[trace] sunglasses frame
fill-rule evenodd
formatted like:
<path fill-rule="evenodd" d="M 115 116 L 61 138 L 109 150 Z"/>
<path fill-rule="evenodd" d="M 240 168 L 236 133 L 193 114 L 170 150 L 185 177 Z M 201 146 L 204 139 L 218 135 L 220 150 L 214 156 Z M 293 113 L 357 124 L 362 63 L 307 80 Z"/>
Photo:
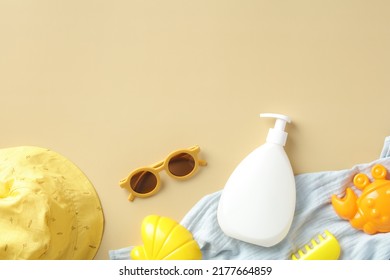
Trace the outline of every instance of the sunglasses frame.
<path fill-rule="evenodd" d="M 161 179 L 159 173 L 164 170 L 171 177 L 178 180 L 184 180 L 194 175 L 199 167 L 200 166 L 206 166 L 207 162 L 198 158 L 198 154 L 200 150 L 199 146 L 195 145 L 187 149 L 180 149 L 172 152 L 163 160 L 155 163 L 151 165 L 138 168 L 132 171 L 127 177 L 120 181 L 119 185 L 130 192 L 128 199 L 129 201 L 133 201 L 136 197 L 145 198 L 153 195 L 157 193 L 161 186 Z M 195 166 L 189 174 L 182 176 L 177 176 L 172 173 L 169 169 L 169 163 L 171 159 L 175 157 L 180 154 L 188 154 L 193 158 Z M 134 175 L 138 174 L 140 172 L 149 172 L 153 174 L 156 178 L 156 186 L 149 192 L 145 193 L 141 193 L 137 192 L 132 188 L 130 183 L 131 179 Z"/>

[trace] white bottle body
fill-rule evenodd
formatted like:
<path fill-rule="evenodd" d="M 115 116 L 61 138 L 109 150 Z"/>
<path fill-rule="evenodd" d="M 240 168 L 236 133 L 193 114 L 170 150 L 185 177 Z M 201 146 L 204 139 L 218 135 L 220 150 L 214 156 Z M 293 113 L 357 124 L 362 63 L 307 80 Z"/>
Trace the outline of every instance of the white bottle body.
<path fill-rule="evenodd" d="M 291 226 L 295 210 L 296 196 L 295 180 L 292 168 L 289 160 L 282 145 L 266 142 L 251 153 L 238 165 L 229 178 L 224 188 L 219 202 L 217 215 L 219 224 L 223 232 L 229 236 L 247 242 L 266 247 L 270 247 L 282 241 L 287 234 Z"/>

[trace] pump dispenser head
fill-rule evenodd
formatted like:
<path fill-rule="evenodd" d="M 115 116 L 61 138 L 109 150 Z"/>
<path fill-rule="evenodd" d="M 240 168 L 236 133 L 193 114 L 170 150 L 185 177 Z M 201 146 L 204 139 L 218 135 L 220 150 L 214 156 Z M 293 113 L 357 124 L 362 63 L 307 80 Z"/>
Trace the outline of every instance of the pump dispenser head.
<path fill-rule="evenodd" d="M 288 134 L 285 131 L 286 122 L 291 123 L 291 118 L 285 115 L 270 113 L 262 113 L 259 117 L 266 118 L 264 117 L 271 118 L 275 118 L 276 120 L 274 128 L 270 128 L 267 137 L 266 142 L 272 143 L 284 146 L 286 142 Z"/>

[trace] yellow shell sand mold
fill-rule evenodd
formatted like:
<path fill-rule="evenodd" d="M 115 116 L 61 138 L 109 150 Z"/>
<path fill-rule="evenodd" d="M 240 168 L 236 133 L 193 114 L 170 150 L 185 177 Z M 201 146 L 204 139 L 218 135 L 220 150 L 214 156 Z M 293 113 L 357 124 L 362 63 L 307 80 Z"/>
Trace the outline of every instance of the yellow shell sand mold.
<path fill-rule="evenodd" d="M 86 176 L 74 164 L 64 157 L 52 151 L 36 147 L 17 147 L 0 150 L 0 259 L 93 259 L 100 245 L 103 232 L 103 214 L 100 202 L 93 186 Z"/>
<path fill-rule="evenodd" d="M 201 251 L 197 243 L 193 238 L 191 233 L 185 228 L 172 219 L 155 215 L 149 215 L 143 220 L 141 230 L 144 246 L 136 246 L 131 252 L 131 258 L 134 260 L 198 260 L 202 259 Z"/>

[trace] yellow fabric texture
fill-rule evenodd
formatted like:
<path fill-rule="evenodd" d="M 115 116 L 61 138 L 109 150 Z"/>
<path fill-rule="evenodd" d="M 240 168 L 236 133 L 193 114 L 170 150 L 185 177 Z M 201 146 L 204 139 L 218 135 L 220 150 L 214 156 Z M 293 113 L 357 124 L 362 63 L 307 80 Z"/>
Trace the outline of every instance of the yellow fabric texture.
<path fill-rule="evenodd" d="M 104 221 L 103 213 L 99 198 L 92 184 L 79 168 L 63 156 L 50 150 L 37 147 L 24 147 L 0 149 L 0 259 L 22 260 L 55 259 L 93 259 L 100 245 L 103 233 Z"/>

